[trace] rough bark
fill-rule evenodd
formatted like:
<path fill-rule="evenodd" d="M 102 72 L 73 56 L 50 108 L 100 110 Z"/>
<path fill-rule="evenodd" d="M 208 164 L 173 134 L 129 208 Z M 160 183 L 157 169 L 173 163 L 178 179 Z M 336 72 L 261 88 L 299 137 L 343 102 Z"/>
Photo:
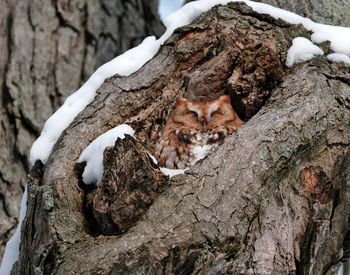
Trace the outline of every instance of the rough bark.
<path fill-rule="evenodd" d="M 300 15 L 311 19 L 316 22 L 326 24 L 350 27 L 350 2 L 347 0 L 339 0 L 335 1 L 323 0 L 297 0 L 293 1 L 279 0 L 257 0 L 258 2 L 262 2 L 284 9 L 291 11 Z M 347 252 L 344 255 L 344 260 L 346 263 L 344 274 L 350 274 L 350 258 Z M 350 250 L 350 246 L 348 242 L 344 248 L 346 250 Z"/>
<path fill-rule="evenodd" d="M 85 203 L 89 192 L 82 187 L 81 168 L 75 162 L 88 143 L 107 130 L 121 123 L 129 123 L 136 131 L 136 136 L 148 150 L 152 147 L 172 108 L 176 97 L 196 92 L 188 85 L 193 76 L 211 75 L 198 84 L 218 94 L 225 92 L 235 98 L 233 87 L 240 87 L 247 84 L 246 77 L 260 75 L 241 69 L 240 57 L 252 58 L 263 54 L 262 45 L 271 45 L 280 64 L 285 64 L 286 52 L 294 36 L 310 36 L 302 26 L 293 26 L 265 15 L 257 14 L 243 4 L 233 3 L 224 7 L 216 7 L 198 18 L 190 25 L 178 29 L 153 58 L 137 72 L 127 77 L 115 76 L 107 80 L 98 91 L 95 99 L 73 122 L 61 136 L 44 167 L 38 161 L 31 172 L 28 184 L 28 209 L 22 232 L 21 254 L 12 274 L 173 274 L 193 274 L 197 273 L 222 274 L 261 274 L 278 273 L 305 274 L 332 274 L 340 261 L 342 243 L 349 229 L 350 200 L 350 125 L 350 81 L 349 66 L 329 63 L 324 56 L 288 69 L 284 66 L 274 68 L 283 70 L 282 77 L 269 86 L 268 71 L 263 74 L 261 89 L 250 89 L 257 96 L 260 91 L 268 91 L 270 97 L 263 100 L 264 105 L 250 115 L 239 113 L 247 121 L 215 151 L 182 175 L 174 177 L 166 183 L 166 190 L 159 194 L 146 213 L 120 236 L 105 236 L 95 232 Z M 256 73 L 267 61 L 263 58 L 256 58 Z M 105 161 L 105 172 L 113 166 Z M 219 64 L 220 70 L 207 64 Z"/>
<path fill-rule="evenodd" d="M 61 0 L 57 1 L 0 0 L 0 109 L 0 222 L 0 262 L 2 257 L 4 246 L 16 227 L 20 201 L 30 167 L 28 156 L 31 145 L 38 135 L 45 121 L 62 103 L 66 97 L 77 89 L 98 66 L 131 47 L 136 45 L 146 36 L 155 34 L 160 35 L 163 29 L 157 14 L 157 7 L 158 1 L 143 1 L 139 0 L 121 1 L 91 1 L 83 0 L 75 1 Z"/>
<path fill-rule="evenodd" d="M 153 163 L 144 147 L 136 140 L 127 134 L 124 140 L 118 139 L 114 147 L 106 149 L 104 155 L 104 167 L 109 167 L 104 172 L 103 178 L 95 192 L 88 203 L 87 210 L 92 209 L 93 216 L 97 223 L 97 228 L 105 235 L 117 235 L 126 231 L 142 217 L 159 193 L 164 190 L 167 177 L 157 169 L 158 167 Z"/>
<path fill-rule="evenodd" d="M 350 27 L 350 4 L 348 0 L 335 0 L 337 1 L 329 0 L 297 0 L 293 1 L 283 0 L 258 0 L 258 2 L 262 2 L 294 12 L 302 16 L 307 17 L 311 19 L 316 22 L 321 23 L 340 26 Z"/>
<path fill-rule="evenodd" d="M 311 19 L 316 22 L 321 23 L 333 25 L 349 27 L 350 25 L 350 5 L 348 0 L 291 0 L 256 0 L 256 2 L 261 2 L 275 6 L 298 14 L 302 16 L 307 17 Z M 186 0 L 185 3 L 191 2 L 194 0 Z"/>
<path fill-rule="evenodd" d="M 97 15 L 93 14 L 94 20 L 99 20 L 97 32 L 98 39 L 96 39 L 97 46 L 96 55 L 96 68 L 129 49 L 141 43 L 145 37 L 151 35 L 160 36 L 163 32 L 165 30 L 158 15 L 158 0 L 154 1 L 138 0 L 129 0 L 125 1 L 119 0 L 115 1 L 105 0 L 100 1 L 94 1 L 96 5 L 100 5 Z"/>

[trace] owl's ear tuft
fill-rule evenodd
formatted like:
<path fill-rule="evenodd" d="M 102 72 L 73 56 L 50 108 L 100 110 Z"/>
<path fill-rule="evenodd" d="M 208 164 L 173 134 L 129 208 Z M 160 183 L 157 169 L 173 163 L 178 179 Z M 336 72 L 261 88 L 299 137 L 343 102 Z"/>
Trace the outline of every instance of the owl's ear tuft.
<path fill-rule="evenodd" d="M 180 105 L 185 104 L 189 101 L 187 99 L 180 97 L 178 98 L 176 98 L 176 105 Z"/>
<path fill-rule="evenodd" d="M 229 95 L 223 95 L 221 96 L 217 99 L 218 101 L 227 103 L 231 104 L 231 100 Z"/>

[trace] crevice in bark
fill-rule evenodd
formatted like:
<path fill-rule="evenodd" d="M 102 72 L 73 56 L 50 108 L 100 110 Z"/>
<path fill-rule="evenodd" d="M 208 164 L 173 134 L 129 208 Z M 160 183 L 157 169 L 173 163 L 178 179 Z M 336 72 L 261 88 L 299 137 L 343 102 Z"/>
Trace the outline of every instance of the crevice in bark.
<path fill-rule="evenodd" d="M 84 26 L 82 32 L 81 32 L 83 36 L 85 42 L 84 45 L 82 61 L 81 69 L 80 74 L 80 86 L 87 80 L 85 75 L 86 65 L 88 53 L 88 48 L 91 44 L 92 46 L 93 37 L 91 36 L 90 35 L 87 29 L 88 11 L 87 5 L 88 4 L 84 5 L 83 12 L 82 25 Z"/>
<path fill-rule="evenodd" d="M 61 3 L 64 3 L 64 1 L 56 1 L 54 5 L 56 14 L 57 19 L 58 17 L 59 22 L 59 26 L 62 27 L 66 27 L 70 29 L 75 33 L 78 35 L 80 35 L 80 30 L 78 29 L 74 26 L 65 20 L 64 16 L 61 13 L 58 5 Z M 84 23 L 84 16 L 83 14 L 82 20 Z"/>
<path fill-rule="evenodd" d="M 95 237 L 102 234 L 99 228 L 98 223 L 93 214 L 93 199 L 96 193 L 96 187 L 93 185 L 88 185 L 83 182 L 82 175 L 86 164 L 87 163 L 83 162 L 81 163 L 76 163 L 75 168 L 76 177 L 79 179 L 78 185 L 84 194 L 83 199 L 83 214 L 86 220 L 88 226 L 87 227 L 87 232 L 90 236 Z"/>
<path fill-rule="evenodd" d="M 0 201 L 2 201 L 2 208 L 5 213 L 7 217 L 11 217 L 11 213 L 9 213 L 9 210 L 5 203 L 5 198 L 1 193 L 0 196 Z M 0 179 L 3 184 L 9 185 L 9 182 L 8 182 L 4 179 L 2 174 L 0 172 Z M 13 228 L 13 227 L 9 229 L 8 230 L 9 233 Z"/>
<path fill-rule="evenodd" d="M 104 1 L 101 1 L 101 6 L 104 12 L 109 16 L 111 16 L 112 15 L 109 9 L 106 5 Z"/>
<path fill-rule="evenodd" d="M 27 7 L 26 14 L 27 18 L 28 16 L 28 21 L 33 32 L 35 32 L 36 27 L 34 23 L 33 22 L 31 12 L 31 7 L 30 2 Z"/>
<path fill-rule="evenodd" d="M 2 99 L 2 102 L 3 106 L 7 113 L 8 113 L 8 108 L 6 108 L 9 103 L 12 99 L 10 94 L 6 85 L 6 77 L 10 60 L 12 53 L 12 34 L 11 36 L 13 21 L 12 14 L 13 13 L 9 12 L 7 20 L 7 52 L 8 50 L 7 55 L 9 60 L 7 62 L 4 69 L 4 74 L 5 75 L 1 76 L 3 81 L 1 89 L 2 91 L 1 95 Z"/>
<path fill-rule="evenodd" d="M 40 129 L 37 128 L 36 125 L 33 124 L 32 120 L 28 118 L 20 111 L 20 116 L 19 118 L 22 124 L 23 128 L 27 130 L 28 132 L 32 133 L 36 136 L 39 136 L 40 134 Z M 17 131 L 16 134 L 15 132 L 16 136 L 17 136 Z M 26 157 L 25 157 L 26 159 L 28 158 Z M 15 123 L 14 125 L 16 125 Z M 18 129 L 17 130 L 18 132 Z"/>
<path fill-rule="evenodd" d="M 1 95 L 2 99 L 3 106 L 2 106 L 6 111 L 6 115 L 8 115 L 9 117 L 13 117 L 12 116 L 9 112 L 8 108 L 6 108 L 12 101 L 12 99 L 10 93 L 8 92 L 8 88 L 6 87 L 5 80 L 2 87 L 1 86 L 2 91 Z M 7 67 L 5 70 L 5 75 L 7 71 Z"/>

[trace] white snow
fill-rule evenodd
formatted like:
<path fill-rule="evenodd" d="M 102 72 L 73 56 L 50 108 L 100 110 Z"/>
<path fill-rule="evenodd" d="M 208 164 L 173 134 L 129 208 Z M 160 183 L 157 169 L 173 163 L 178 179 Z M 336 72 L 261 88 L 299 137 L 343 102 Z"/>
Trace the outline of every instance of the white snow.
<path fill-rule="evenodd" d="M 78 160 L 79 163 L 86 162 L 86 165 L 82 176 L 84 184 L 93 184 L 98 187 L 103 175 L 103 154 L 106 147 L 110 146 L 114 146 L 115 142 L 118 138 L 124 139 L 126 133 L 133 136 L 135 131 L 127 124 L 122 124 L 112 129 L 101 135 L 85 148 L 81 154 Z M 170 169 L 161 167 L 160 170 L 166 175 L 171 177 L 179 174 L 183 174 L 187 170 L 177 169 Z M 148 154 L 154 163 L 157 164 L 157 161 L 154 156 L 149 153 Z"/>
<path fill-rule="evenodd" d="M 327 55 L 327 57 L 330 61 L 339 63 L 342 62 L 347 63 L 345 64 L 350 64 L 350 57 L 344 54 L 334 53 L 332 54 Z"/>
<path fill-rule="evenodd" d="M 331 42 L 330 48 L 335 52 L 342 53 L 349 55 L 350 53 L 350 28 L 337 26 L 334 26 L 316 23 L 309 19 L 288 11 L 270 6 L 271 5 L 249 1 L 244 1 L 256 11 L 260 13 L 268 14 L 277 19 L 280 18 L 292 24 L 302 24 L 305 28 L 313 33 L 311 37 L 312 41 L 316 43 L 321 43 L 327 40 Z"/>
<path fill-rule="evenodd" d="M 11 239 L 7 242 L 6 247 L 1 264 L 0 269 L 0 273 L 1 275 L 5 275 L 10 274 L 10 272 L 14 263 L 18 260 L 19 255 L 20 239 L 21 238 L 20 234 L 22 222 L 25 216 L 27 207 L 26 202 L 27 204 L 27 187 L 26 187 L 21 200 L 21 204 L 19 222 L 16 230 L 14 234 Z"/>
<path fill-rule="evenodd" d="M 286 66 L 291 67 L 293 64 L 305 61 L 312 59 L 315 55 L 322 55 L 324 54 L 323 50 L 318 47 L 311 42 L 311 41 L 306 38 L 302 37 L 298 37 L 293 39 L 292 44 L 288 51 L 286 61 Z"/>
<path fill-rule="evenodd" d="M 122 124 L 108 131 L 101 135 L 85 148 L 79 157 L 78 162 L 87 162 L 82 176 L 85 184 L 94 184 L 98 186 L 102 178 L 103 174 L 103 152 L 107 146 L 113 146 L 118 138 L 124 139 L 126 133 L 133 136 L 135 131 L 127 124 Z"/>
<path fill-rule="evenodd" d="M 150 153 L 148 151 L 147 153 L 153 162 L 154 163 L 157 165 L 158 163 L 157 159 Z"/>
<path fill-rule="evenodd" d="M 160 167 L 161 172 L 166 175 L 170 177 L 170 178 L 177 175 L 182 174 L 184 174 L 187 169 L 188 171 L 188 168 L 184 169 L 171 169 L 164 167 Z"/>
<path fill-rule="evenodd" d="M 171 169 L 164 167 L 160 167 L 161 172 L 166 175 L 170 177 L 170 178 L 177 175 L 182 174 L 184 174 L 187 169 L 188 171 L 188 168 L 184 169 Z M 158 164 L 158 162 L 154 156 L 148 152 L 148 154 L 152 160 L 155 164 Z"/>
<path fill-rule="evenodd" d="M 46 162 L 54 145 L 61 134 L 84 108 L 94 100 L 96 94 L 96 90 L 101 86 L 105 79 L 116 74 L 124 75 L 128 75 L 136 71 L 155 55 L 159 48 L 170 36 L 176 28 L 190 23 L 197 16 L 218 4 L 226 4 L 231 1 L 225 0 L 199 0 L 187 4 L 177 11 L 164 19 L 167 30 L 157 41 L 154 36 L 148 37 L 138 46 L 113 59 L 99 68 L 80 89 L 67 98 L 64 104 L 46 122 L 40 136 L 32 146 L 30 154 L 30 160 L 32 164 L 39 159 L 44 163 Z M 330 48 L 334 53 L 346 55 L 340 58 L 347 60 L 350 55 L 350 28 L 341 27 L 319 24 L 295 14 L 266 4 L 245 0 L 244 2 L 253 8 L 257 12 L 269 14 L 275 18 L 281 18 L 290 23 L 295 24 L 303 24 L 305 28 L 313 33 L 311 37 L 312 41 L 316 43 L 320 43 L 327 40 L 331 41 Z M 9 274 L 13 262 L 17 260 L 18 256 L 19 232 L 12 237 L 8 244 L 1 267 L 1 275 Z M 88 178 L 98 180 L 100 175 L 91 173 Z M 330 60 L 339 60 L 339 56 L 330 55 Z M 22 203 L 21 213 L 25 213 L 25 203 Z M 26 196 L 24 195 L 22 201 L 26 201 Z M 97 159 L 97 155 L 93 154 Z"/>
<path fill-rule="evenodd" d="M 61 134 L 69 125 L 78 114 L 89 104 L 94 100 L 96 94 L 96 90 L 101 86 L 105 79 L 114 75 L 117 74 L 126 76 L 136 71 L 144 65 L 148 60 L 152 58 L 159 48 L 160 44 L 158 40 L 153 36 L 146 38 L 140 45 L 115 58 L 109 62 L 101 66 L 87 81 L 82 87 L 66 99 L 64 103 L 46 122 L 40 136 L 33 145 L 30 152 L 30 160 L 33 165 L 38 158 L 44 163 L 46 162 L 54 145 Z"/>

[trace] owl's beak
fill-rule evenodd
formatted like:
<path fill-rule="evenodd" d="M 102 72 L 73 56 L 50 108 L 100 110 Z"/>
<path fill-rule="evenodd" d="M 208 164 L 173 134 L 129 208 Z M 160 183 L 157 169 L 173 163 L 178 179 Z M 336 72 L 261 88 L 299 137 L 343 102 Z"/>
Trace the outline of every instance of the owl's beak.
<path fill-rule="evenodd" d="M 200 121 L 203 126 L 203 127 L 206 132 L 207 128 L 207 124 L 208 124 L 206 120 L 207 119 L 201 119 Z"/>

